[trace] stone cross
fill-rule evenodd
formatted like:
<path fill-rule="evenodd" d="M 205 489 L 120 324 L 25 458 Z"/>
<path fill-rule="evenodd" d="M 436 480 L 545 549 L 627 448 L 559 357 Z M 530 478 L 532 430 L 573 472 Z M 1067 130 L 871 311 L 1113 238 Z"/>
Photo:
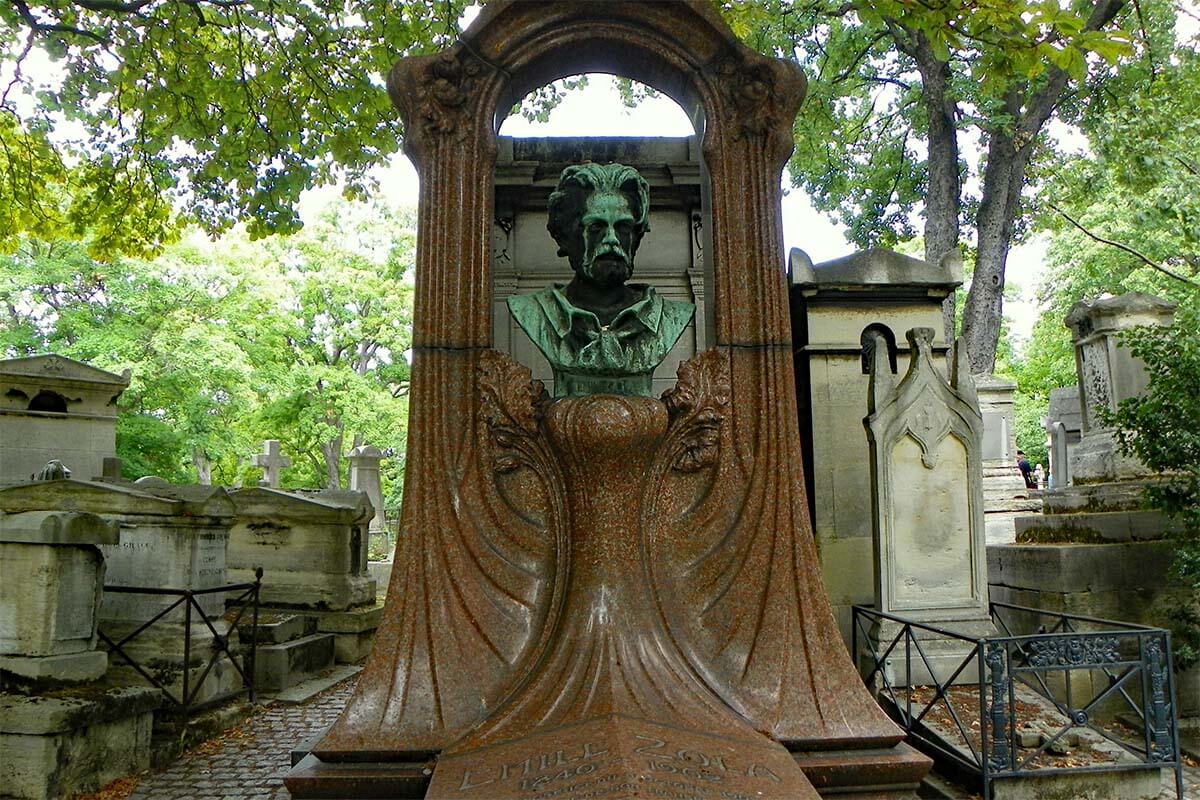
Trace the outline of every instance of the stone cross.
<path fill-rule="evenodd" d="M 291 460 L 280 453 L 280 442 L 276 440 L 265 440 L 264 445 L 264 452 L 254 456 L 253 464 L 263 470 L 264 478 L 258 482 L 260 486 L 264 486 L 272 488 L 279 488 L 280 482 L 280 471 L 292 464 Z"/>

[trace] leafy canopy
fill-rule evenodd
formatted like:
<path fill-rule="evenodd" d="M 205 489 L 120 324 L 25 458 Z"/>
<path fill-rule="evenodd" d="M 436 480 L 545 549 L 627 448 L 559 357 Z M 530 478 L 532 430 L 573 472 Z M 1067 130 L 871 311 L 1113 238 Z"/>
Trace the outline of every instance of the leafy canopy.
<path fill-rule="evenodd" d="M 117 447 L 128 477 L 156 474 L 172 481 L 234 484 L 259 478 L 246 462 L 266 438 L 281 439 L 294 464 L 283 476 L 286 486 L 343 486 L 348 449 L 365 441 L 397 454 L 384 462 L 393 503 L 398 499 L 407 414 L 408 350 L 411 344 L 412 270 L 416 223 L 411 213 L 339 201 L 299 234 L 253 241 L 238 227 L 214 244 L 193 234 L 152 260 L 121 258 L 108 263 L 92 260 L 81 243 L 25 241 L 15 253 L 0 259 L 0 353 L 6 357 L 53 351 L 115 371 L 132 370 L 132 386 L 122 395 Z"/>
<path fill-rule="evenodd" d="M 369 0 L 17 0 L 0 8 L 0 61 L 9 80 L 0 84 L 0 246 L 10 249 L 26 234 L 44 239 L 87 234 L 93 255 L 149 254 L 179 232 L 176 206 L 211 233 L 243 220 L 251 237 L 298 230 L 297 200 L 305 189 L 339 181 L 349 196 L 364 197 L 373 186 L 370 171 L 398 150 L 403 131 L 383 88 L 383 76 L 400 55 L 438 49 L 456 37 L 464 0 L 393 3 Z"/>

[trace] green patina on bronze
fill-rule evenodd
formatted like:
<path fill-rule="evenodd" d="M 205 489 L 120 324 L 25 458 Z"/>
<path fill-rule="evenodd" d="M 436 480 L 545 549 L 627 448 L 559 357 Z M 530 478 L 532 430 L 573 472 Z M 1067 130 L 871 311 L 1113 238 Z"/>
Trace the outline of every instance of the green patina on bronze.
<path fill-rule="evenodd" d="M 508 305 L 515 320 L 549 361 L 554 375 L 556 397 L 601 394 L 652 396 L 652 372 L 671 350 L 695 312 L 694 304 L 660 298 L 649 285 L 629 283 L 636 249 L 648 229 L 649 187 L 636 169 L 618 164 L 588 164 L 566 167 L 549 201 L 548 229 L 559 247 L 558 254 L 567 257 L 575 274 L 570 284 L 552 286 L 533 294 L 508 297 Z"/>

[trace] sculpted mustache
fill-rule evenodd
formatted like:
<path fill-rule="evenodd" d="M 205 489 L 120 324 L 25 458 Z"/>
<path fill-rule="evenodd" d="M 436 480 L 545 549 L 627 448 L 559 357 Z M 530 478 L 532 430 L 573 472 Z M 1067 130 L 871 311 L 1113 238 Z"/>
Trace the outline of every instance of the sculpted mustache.
<path fill-rule="evenodd" d="M 616 245 L 605 245 L 595 253 L 592 260 L 594 261 L 609 255 L 616 256 L 624 260 L 628 260 L 628 256 L 622 248 Z"/>

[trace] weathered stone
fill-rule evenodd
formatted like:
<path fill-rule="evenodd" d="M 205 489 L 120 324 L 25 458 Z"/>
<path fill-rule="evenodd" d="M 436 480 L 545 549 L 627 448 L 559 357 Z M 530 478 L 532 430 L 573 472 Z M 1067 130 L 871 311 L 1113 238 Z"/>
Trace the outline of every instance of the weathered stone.
<path fill-rule="evenodd" d="M 56 511 L 32 511 L 13 514 L 0 513 L 0 542 L 54 545 L 86 545 L 117 544 L 119 540 L 119 527 L 115 522 L 105 520 L 94 514 L 86 513 L 64 513 Z"/>
<path fill-rule="evenodd" d="M 265 605 L 340 610 L 375 602 L 375 584 L 367 568 L 368 528 L 374 509 L 363 492 L 326 492 L 296 493 L 259 487 L 236 490 L 230 494 L 237 509 L 237 519 L 231 530 L 227 559 L 232 582 L 252 582 L 256 567 L 264 570 L 260 599 Z"/>
<path fill-rule="evenodd" d="M 39 681 L 83 682 L 100 677 L 108 666 L 105 653 L 95 651 L 97 636 L 97 615 L 105 573 L 104 561 L 95 544 L 118 541 L 118 526 L 89 513 L 29 511 L 12 514 L 0 513 L 0 671 Z"/>
<path fill-rule="evenodd" d="M 197 591 L 226 585 L 225 550 L 234 508 L 224 488 L 205 486 L 174 486 L 161 481 L 138 484 L 66 480 L 47 483 L 18 484 L 0 488 L 0 510 L 11 513 L 40 512 L 48 509 L 91 513 L 122 526 L 120 543 L 99 545 L 105 564 L 104 585 Z M 103 631 L 117 641 L 161 613 L 167 612 L 153 625 L 123 646 L 124 652 L 165 679 L 175 692 L 181 690 L 186 612 L 182 604 L 168 611 L 180 598 L 176 595 L 107 591 L 103 596 L 98 615 Z M 191 678 L 197 681 L 204 669 L 213 639 L 212 632 L 193 608 Z M 197 698 L 204 699 L 232 689 L 239 677 L 225 659 L 208 674 Z M 196 602 L 222 637 L 229 632 L 229 624 L 220 618 L 224 613 L 224 592 L 195 594 Z M 144 679 L 118 655 L 109 656 L 110 678 L 136 683 Z"/>
<path fill-rule="evenodd" d="M 1178 521 L 1173 521 L 1160 512 L 1152 511 L 1116 511 L 1112 512 L 1083 512 L 1020 517 L 1015 520 L 1016 541 L 1023 543 L 1044 543 L 1067 542 L 1083 544 L 1128 541 L 1145 541 L 1161 539 L 1182 527 Z"/>
<path fill-rule="evenodd" d="M 909 369 L 898 385 L 892 377 L 886 343 L 878 339 L 868 350 L 872 356 L 866 425 L 869 438 L 877 567 L 875 608 L 885 613 L 960 631 L 975 638 L 994 634 L 988 607 L 981 449 L 983 426 L 963 347 L 957 348 L 957 358 L 949 382 L 936 365 L 932 351 L 933 329 L 909 329 Z M 974 643 L 930 634 L 922 645 L 928 658 L 914 662 L 914 675 L 894 674 L 897 685 L 944 683 L 974 648 Z M 887 651 L 902 627 L 887 620 L 871 632 L 876 653 Z"/>
<path fill-rule="evenodd" d="M 1130 352 L 1121 341 L 1121 333 L 1137 326 L 1169 326 L 1173 319 L 1175 304 L 1146 294 L 1133 293 L 1077 303 L 1065 319 L 1066 326 L 1071 330 L 1075 351 L 1083 427 L 1083 434 L 1074 454 L 1071 469 L 1073 483 L 1090 483 L 1137 479 L 1150 474 L 1136 459 L 1118 452 L 1112 433 L 1100 419 L 1101 410 L 1114 412 L 1122 400 L 1138 396 L 1146 387 L 1148 379 L 1144 364 Z"/>
<path fill-rule="evenodd" d="M 266 440 L 263 453 L 257 454 L 252 458 L 252 463 L 263 470 L 264 477 L 258 485 L 272 488 L 279 488 L 281 470 L 289 467 L 292 463 L 290 459 L 282 455 L 280 448 L 280 442 L 276 440 Z"/>
<path fill-rule="evenodd" d="M 1049 441 L 1048 452 L 1050 460 L 1049 488 L 1061 489 L 1071 485 L 1071 464 L 1075 447 L 1082 438 L 1082 413 L 1078 385 L 1053 389 L 1050 393 L 1048 414 L 1044 421 Z"/>
<path fill-rule="evenodd" d="M 6 655 L 0 656 L 0 672 L 5 672 L 40 683 L 81 683 L 94 680 L 105 674 L 108 664 L 108 657 L 106 652 L 95 650 L 86 650 L 80 652 L 40 656 L 24 656 Z"/>
<path fill-rule="evenodd" d="M 371 445 L 365 445 L 354 448 L 349 455 L 349 490 L 364 493 L 374 510 L 369 525 L 369 532 L 372 542 L 378 541 L 387 548 L 390 544 L 384 507 L 380 470 L 380 463 L 384 455 L 383 451 Z"/>
<path fill-rule="evenodd" d="M 159 690 L 139 687 L 125 687 L 117 689 L 98 690 L 82 697 L 0 695 L 0 786 L 4 796 L 29 800 L 45 800 L 96 791 L 112 780 L 147 769 L 150 762 L 150 739 L 153 711 L 163 702 Z"/>
<path fill-rule="evenodd" d="M 946 343 L 942 337 L 942 302 L 961 282 L 961 262 L 952 256 L 935 265 L 886 250 L 874 249 L 815 265 L 802 250 L 793 250 L 790 259 L 791 324 L 797 353 L 795 369 L 805 471 L 811 483 L 810 508 L 826 588 L 844 640 L 850 643 L 851 605 L 873 603 L 875 579 L 872 550 L 872 511 L 862 499 L 871 495 L 870 461 L 864 457 L 866 442 L 861 420 L 866 417 L 869 361 L 864 355 L 864 344 L 876 333 L 884 338 L 892 374 L 903 374 L 908 367 L 908 351 L 903 345 L 903 331 L 920 327 L 936 330 L 932 349 L 940 369 L 945 370 Z"/>
<path fill-rule="evenodd" d="M 384 607 L 381 603 L 373 606 L 364 606 L 338 612 L 307 612 L 309 618 L 313 620 L 318 632 L 334 634 L 335 644 L 335 660 L 340 664 L 358 664 L 369 654 L 374 641 L 376 631 L 382 622 Z"/>
<path fill-rule="evenodd" d="M 130 373 L 117 375 L 62 356 L 50 354 L 0 361 L 0 483 L 26 481 L 52 459 L 62 461 L 77 477 L 90 478 L 101 474 L 104 458 L 115 455 L 116 400 L 129 385 Z"/>
<path fill-rule="evenodd" d="M 266 692 L 278 691 L 295 685 L 333 666 L 335 661 L 334 636 L 327 634 L 313 634 L 277 644 L 259 645 L 255 658 L 255 675 L 256 689 Z"/>
<path fill-rule="evenodd" d="M 1028 500 L 1029 491 L 1017 465 L 1017 448 L 1015 436 L 1014 396 L 1017 386 L 1014 382 L 1003 380 L 991 375 L 973 375 L 984 428 L 981 453 L 985 512 L 992 513 L 1017 510 L 1013 501 Z"/>

